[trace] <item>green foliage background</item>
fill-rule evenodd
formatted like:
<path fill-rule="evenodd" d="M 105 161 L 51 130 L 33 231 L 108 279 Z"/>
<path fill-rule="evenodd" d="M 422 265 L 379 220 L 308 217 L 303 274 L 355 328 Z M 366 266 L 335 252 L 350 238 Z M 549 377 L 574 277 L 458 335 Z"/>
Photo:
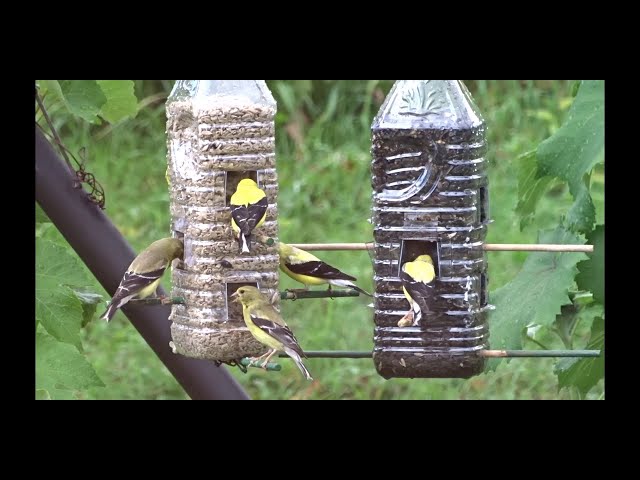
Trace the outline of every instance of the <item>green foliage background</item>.
<path fill-rule="evenodd" d="M 506 252 L 489 253 L 491 301 L 497 308 L 490 321 L 494 348 L 603 348 L 604 338 L 604 175 L 603 82 L 558 80 L 492 81 L 465 80 L 488 123 L 490 149 L 491 243 L 596 243 L 595 255 Z M 278 102 L 277 143 L 280 190 L 280 238 L 287 242 L 353 242 L 370 240 L 370 124 L 393 81 L 373 80 L 267 80 Z M 97 293 L 109 298 L 36 207 L 36 358 L 36 398 L 129 399 L 181 399 L 187 396 L 121 313 L 109 324 L 95 320 Z M 45 103 L 66 146 L 76 154 L 84 146 L 88 150 L 86 169 L 95 174 L 106 191 L 106 213 L 138 251 L 169 232 L 164 103 L 174 81 L 38 81 L 42 92 L 47 91 Z M 369 360 L 308 360 L 308 367 L 318 381 L 308 384 L 290 362 L 284 360 L 282 373 L 266 373 L 253 368 L 248 374 L 232 371 L 253 398 L 336 399 L 533 399 L 604 398 L 603 358 L 583 360 L 523 359 L 491 364 L 487 373 L 469 380 L 385 380 L 377 376 Z M 284 315 L 305 349 L 370 349 L 372 344 L 372 313 L 366 298 L 284 303 Z M 370 257 L 364 252 L 326 252 L 322 257 L 358 277 L 363 288 L 372 288 Z M 282 288 L 298 287 L 292 280 L 282 276 Z M 170 288 L 168 274 L 163 285 Z"/>

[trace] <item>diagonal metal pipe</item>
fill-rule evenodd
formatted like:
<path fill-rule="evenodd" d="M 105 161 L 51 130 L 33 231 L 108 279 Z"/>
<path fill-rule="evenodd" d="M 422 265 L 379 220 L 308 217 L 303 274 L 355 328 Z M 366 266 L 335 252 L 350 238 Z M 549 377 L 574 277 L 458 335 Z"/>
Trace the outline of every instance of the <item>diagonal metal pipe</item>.
<path fill-rule="evenodd" d="M 61 233 L 109 294 L 114 294 L 124 272 L 135 256 L 134 251 L 106 215 L 94 204 L 90 202 L 82 189 L 73 188 L 74 179 L 68 167 L 58 156 L 42 133 L 36 128 L 35 150 L 36 156 L 36 200 Z M 205 400 L 249 399 L 248 395 L 224 367 L 218 367 L 213 363 L 173 354 L 169 346 L 170 339 L 169 306 L 161 305 L 149 307 L 131 305 L 123 308 L 123 312 L 192 399 Z"/>

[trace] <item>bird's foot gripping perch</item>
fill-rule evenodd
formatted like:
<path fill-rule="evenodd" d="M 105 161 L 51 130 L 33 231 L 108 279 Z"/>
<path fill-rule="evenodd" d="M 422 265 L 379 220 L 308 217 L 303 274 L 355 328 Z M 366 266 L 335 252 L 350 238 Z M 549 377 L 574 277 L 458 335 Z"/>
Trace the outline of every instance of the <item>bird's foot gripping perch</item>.
<path fill-rule="evenodd" d="M 267 360 L 259 364 L 260 360 L 266 356 L 266 353 L 264 356 L 258 357 L 244 358 L 237 362 L 236 362 L 238 367 L 245 367 L 242 372 L 246 373 L 246 367 L 250 367 L 261 368 L 267 371 L 280 371 L 281 367 L 279 364 L 270 362 Z"/>
<path fill-rule="evenodd" d="M 169 297 L 165 295 L 161 295 L 157 297 L 162 305 L 170 305 L 174 303 L 173 298 Z"/>
<path fill-rule="evenodd" d="M 305 288 L 301 288 L 303 289 L 286 289 L 285 292 L 287 292 L 293 295 L 292 301 L 293 300 L 294 301 L 298 299 L 298 294 L 308 292 L 309 290 Z"/>

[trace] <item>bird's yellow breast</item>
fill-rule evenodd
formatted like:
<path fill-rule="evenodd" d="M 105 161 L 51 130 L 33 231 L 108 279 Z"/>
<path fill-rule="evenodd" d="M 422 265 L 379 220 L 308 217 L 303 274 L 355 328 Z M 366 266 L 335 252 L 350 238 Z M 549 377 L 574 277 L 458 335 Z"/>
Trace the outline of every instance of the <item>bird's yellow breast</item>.
<path fill-rule="evenodd" d="M 256 339 L 265 345 L 273 349 L 280 349 L 281 345 L 278 341 L 266 333 L 251 321 L 250 314 L 247 307 L 243 305 L 243 317 L 246 325 L 249 330 Z"/>
<path fill-rule="evenodd" d="M 145 287 L 138 292 L 138 298 L 142 299 L 147 297 L 153 294 L 156 290 L 159 284 L 161 279 L 157 279 L 146 287 Z"/>

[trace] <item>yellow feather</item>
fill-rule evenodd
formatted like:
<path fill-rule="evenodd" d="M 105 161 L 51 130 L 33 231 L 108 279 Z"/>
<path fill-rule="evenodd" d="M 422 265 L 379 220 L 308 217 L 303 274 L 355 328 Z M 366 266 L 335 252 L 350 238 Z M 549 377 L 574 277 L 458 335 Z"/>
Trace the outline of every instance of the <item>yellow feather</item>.
<path fill-rule="evenodd" d="M 415 280 L 421 282 L 428 284 L 435 278 L 435 270 L 433 264 L 423 261 L 417 261 L 405 263 L 402 269 Z"/>
<path fill-rule="evenodd" d="M 138 298 L 142 299 L 147 297 L 153 294 L 156 290 L 159 284 L 161 279 L 157 279 L 157 280 L 153 282 L 146 287 L 140 290 L 138 294 Z"/>
<path fill-rule="evenodd" d="M 251 205 L 256 203 L 266 197 L 266 195 L 264 191 L 260 189 L 254 181 L 250 179 L 244 179 L 239 182 L 235 193 L 230 197 L 230 205 L 235 206 L 243 206 L 248 207 Z M 233 231 L 238 234 L 240 230 L 233 219 L 231 222 Z M 266 212 L 257 224 L 256 228 L 263 225 L 266 217 Z"/>
<path fill-rule="evenodd" d="M 431 283 L 435 277 L 435 270 L 430 256 L 426 255 L 422 255 L 412 262 L 408 262 L 403 265 L 402 270 L 409 275 L 413 280 L 427 284 Z M 414 300 L 403 286 L 403 293 L 413 308 Z"/>

